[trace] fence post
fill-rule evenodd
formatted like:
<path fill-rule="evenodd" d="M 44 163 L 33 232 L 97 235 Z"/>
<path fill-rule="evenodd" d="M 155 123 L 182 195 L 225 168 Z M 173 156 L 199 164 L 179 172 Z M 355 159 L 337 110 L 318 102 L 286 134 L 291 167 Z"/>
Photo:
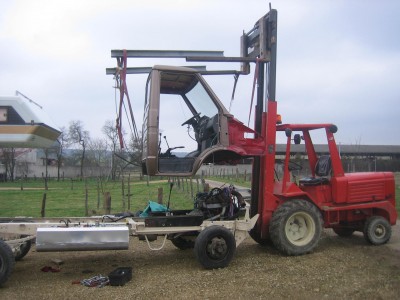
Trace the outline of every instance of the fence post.
<path fill-rule="evenodd" d="M 41 213 L 41 217 L 44 218 L 45 216 L 46 202 L 46 198 L 47 194 L 45 192 L 43 195 L 42 202 Z"/>
<path fill-rule="evenodd" d="M 110 192 L 105 192 L 104 195 L 104 206 L 105 214 L 110 214 L 111 210 L 111 196 Z"/>
<path fill-rule="evenodd" d="M 101 179 L 98 179 L 97 184 L 97 209 L 99 209 L 100 205 L 100 182 L 99 180 Z"/>
<path fill-rule="evenodd" d="M 125 205 L 126 207 L 125 198 L 125 189 L 124 178 L 122 175 L 121 180 L 121 184 L 122 200 L 122 208 L 124 212 L 125 210 Z"/>
<path fill-rule="evenodd" d="M 158 203 L 161 204 L 163 203 L 163 188 L 161 187 L 159 188 L 158 189 Z"/>
<path fill-rule="evenodd" d="M 85 181 L 85 216 L 88 216 L 89 215 L 88 210 L 88 194 L 87 179 Z"/>
<path fill-rule="evenodd" d="M 130 211 L 131 204 L 131 200 L 130 185 L 130 172 L 128 175 L 128 188 L 127 186 L 128 190 L 128 211 Z"/>
<path fill-rule="evenodd" d="M 193 186 L 193 179 L 194 178 L 190 177 L 190 188 L 191 194 L 191 198 L 192 200 L 194 195 Z"/>

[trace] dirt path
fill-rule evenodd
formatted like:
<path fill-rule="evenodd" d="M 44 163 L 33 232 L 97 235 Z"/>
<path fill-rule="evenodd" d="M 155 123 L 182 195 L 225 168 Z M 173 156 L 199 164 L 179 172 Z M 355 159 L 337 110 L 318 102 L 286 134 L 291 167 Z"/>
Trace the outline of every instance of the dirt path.
<path fill-rule="evenodd" d="M 69 252 L 39 253 L 33 249 L 22 261 L 18 262 L 11 278 L 0 291 L 0 299 L 160 299 L 243 299 L 247 298 L 270 299 L 292 298 L 299 299 L 400 299 L 400 226 L 396 225 L 392 239 L 388 245 L 376 247 L 368 245 L 361 234 L 356 234 L 351 238 L 344 239 L 336 236 L 329 230 L 325 231 L 318 247 L 314 253 L 297 257 L 282 256 L 271 246 L 261 247 L 249 238 L 238 247 L 233 261 L 227 268 L 209 271 L 202 269 L 196 260 L 191 250 L 181 251 L 168 242 L 162 251 L 150 251 L 145 243 L 135 239 L 131 240 L 130 251 Z M 133 267 L 133 279 L 123 287 L 89 288 L 71 282 L 101 274 L 106 275 L 116 268 L 123 266 Z M 45 266 L 52 266 L 51 259 L 56 258 L 64 261 L 60 273 L 44 273 L 40 269 Z M 154 243 L 162 243 L 161 238 Z"/>

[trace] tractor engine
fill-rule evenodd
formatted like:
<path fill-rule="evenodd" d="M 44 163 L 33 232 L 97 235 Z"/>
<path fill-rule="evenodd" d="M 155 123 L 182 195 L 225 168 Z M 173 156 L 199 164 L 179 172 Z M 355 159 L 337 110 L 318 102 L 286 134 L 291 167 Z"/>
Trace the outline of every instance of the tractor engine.
<path fill-rule="evenodd" d="M 241 194 L 235 190 L 236 189 L 233 186 L 222 188 L 214 188 L 209 192 L 198 192 L 194 201 L 194 214 L 199 214 L 201 213 L 204 217 L 204 219 L 211 220 L 223 219 L 228 220 L 237 218 L 241 210 L 239 209 L 247 206 Z"/>

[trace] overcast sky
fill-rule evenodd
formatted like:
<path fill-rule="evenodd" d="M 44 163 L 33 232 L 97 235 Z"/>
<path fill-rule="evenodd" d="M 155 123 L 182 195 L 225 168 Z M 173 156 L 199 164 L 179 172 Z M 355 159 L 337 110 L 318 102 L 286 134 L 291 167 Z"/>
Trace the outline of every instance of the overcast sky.
<path fill-rule="evenodd" d="M 0 96 L 14 95 L 18 90 L 42 105 L 58 126 L 67 126 L 71 120 L 81 120 L 92 137 L 100 137 L 105 120 L 115 120 L 115 96 L 113 77 L 105 74 L 105 68 L 116 66 L 116 61 L 110 57 L 110 49 L 224 50 L 226 56 L 239 56 L 239 42 L 242 32 L 251 30 L 255 22 L 268 11 L 268 1 L 260 0 L 103 0 L 12 0 L 0 2 Z M 400 145 L 400 35 L 400 1 L 391 0 L 373 1 L 324 1 L 281 1 L 272 1 L 272 7 L 278 9 L 278 41 L 277 92 L 278 110 L 285 123 L 335 123 L 339 129 L 335 139 L 342 144 L 387 144 Z M 252 75 L 240 78 L 231 112 L 240 120 L 247 124 L 251 93 Z M 128 75 L 128 87 L 139 128 L 141 125 L 145 76 Z M 219 80 L 212 78 L 210 83 L 223 103 L 228 107 L 233 85 L 232 75 Z M 181 60 L 138 60 L 128 59 L 128 66 L 150 66 L 157 64 L 194 65 Z M 208 69 L 239 69 L 239 64 L 225 65 L 208 65 Z M 174 133 L 168 132 L 171 146 L 175 145 Z"/>

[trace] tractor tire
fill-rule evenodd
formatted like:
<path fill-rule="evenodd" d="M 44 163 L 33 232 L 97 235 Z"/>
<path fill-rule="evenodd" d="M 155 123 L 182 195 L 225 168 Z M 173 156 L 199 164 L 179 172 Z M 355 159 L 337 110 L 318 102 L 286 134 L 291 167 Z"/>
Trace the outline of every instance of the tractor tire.
<path fill-rule="evenodd" d="M 272 216 L 269 229 L 271 239 L 275 247 L 281 252 L 287 255 L 293 256 L 306 254 L 312 252 L 319 242 L 322 230 L 322 217 L 318 208 L 311 203 L 305 200 L 289 200 L 278 207 Z"/>
<path fill-rule="evenodd" d="M 332 228 L 335 233 L 336 234 L 341 237 L 348 237 L 352 236 L 355 231 L 355 230 L 351 228 L 338 226 L 339 227 L 334 227 Z"/>
<path fill-rule="evenodd" d="M 20 261 L 21 259 L 27 255 L 31 248 L 32 244 L 32 240 L 28 240 L 21 245 L 19 250 L 17 251 L 15 255 L 15 259 L 16 261 Z M 24 238 L 22 237 L 27 237 L 26 235 L 22 235 L 19 237 Z"/>
<path fill-rule="evenodd" d="M 171 239 L 172 244 L 177 248 L 181 250 L 193 249 L 195 244 L 196 243 L 192 240 L 191 239 L 179 236 L 180 237 L 178 237 Z"/>
<path fill-rule="evenodd" d="M 250 237 L 261 246 L 264 247 L 272 244 L 271 240 L 269 238 L 265 238 L 265 239 L 260 237 L 260 233 L 258 232 L 253 228 L 249 233 Z"/>
<path fill-rule="evenodd" d="M 15 259 L 12 251 L 10 247 L 6 243 L 6 242 L 0 239 L 0 286 L 2 286 L 9 278 L 14 268 L 15 263 Z"/>
<path fill-rule="evenodd" d="M 391 238 L 392 230 L 390 223 L 384 217 L 380 216 L 373 216 L 368 218 L 364 226 L 364 237 L 366 241 L 373 245 L 382 245 L 388 242 Z"/>
<path fill-rule="evenodd" d="M 236 242 L 233 234 L 227 229 L 221 226 L 210 226 L 201 231 L 196 239 L 194 247 L 194 252 L 197 259 L 202 266 L 206 269 L 210 269 L 223 268 L 228 266 L 234 255 L 236 248 Z"/>

